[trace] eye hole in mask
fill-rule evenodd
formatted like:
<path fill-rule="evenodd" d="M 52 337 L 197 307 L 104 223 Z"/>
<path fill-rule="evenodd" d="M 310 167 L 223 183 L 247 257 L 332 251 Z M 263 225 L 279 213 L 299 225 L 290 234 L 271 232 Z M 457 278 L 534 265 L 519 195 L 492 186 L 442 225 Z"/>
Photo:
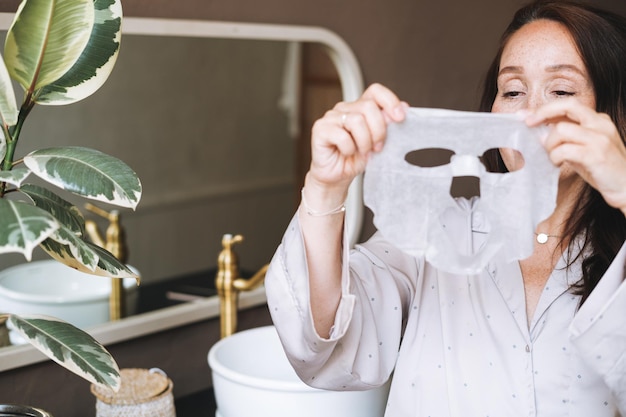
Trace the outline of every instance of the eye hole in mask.
<path fill-rule="evenodd" d="M 444 148 L 426 148 L 409 152 L 405 155 L 405 159 L 409 164 L 423 168 L 431 168 L 443 166 L 449 164 L 452 158 L 455 154 L 455 151 Z M 489 163 L 501 152 L 515 161 L 515 166 L 508 167 L 508 172 L 513 172 L 521 170 L 525 164 L 523 156 L 520 152 L 512 148 L 492 148 L 487 150 L 478 158 L 485 167 L 488 172 L 506 174 L 506 172 L 500 172 L 494 163 Z M 473 176 L 457 176 L 452 179 L 450 190 L 450 195 L 455 198 L 462 197 L 468 199 L 475 197 L 480 197 L 480 178 Z"/>
<path fill-rule="evenodd" d="M 412 165 L 424 168 L 430 168 L 442 166 L 450 163 L 452 156 L 455 155 L 455 151 L 444 148 L 427 148 L 408 152 L 405 156 L 405 160 Z M 485 151 L 479 158 L 481 162 L 486 168 L 489 173 L 501 173 L 493 163 L 491 164 L 486 161 L 493 160 L 496 155 L 500 152 L 510 155 L 517 161 L 517 166 L 508 168 L 508 172 L 516 172 L 523 168 L 525 164 L 524 158 L 521 152 L 512 148 L 492 148 Z"/>
<path fill-rule="evenodd" d="M 455 153 L 453 150 L 442 148 L 426 148 L 409 152 L 405 155 L 405 159 L 409 164 L 424 168 L 429 168 L 441 166 L 448 164 Z"/>
<path fill-rule="evenodd" d="M 495 160 L 498 155 L 508 155 L 513 157 L 516 162 L 516 166 L 512 167 L 507 167 L 508 172 L 515 172 L 521 170 L 525 165 L 525 161 L 523 156 L 521 152 L 512 148 L 492 148 L 485 151 L 479 158 L 481 162 L 490 173 L 500 173 L 505 174 L 506 172 L 499 171 L 496 165 Z"/>

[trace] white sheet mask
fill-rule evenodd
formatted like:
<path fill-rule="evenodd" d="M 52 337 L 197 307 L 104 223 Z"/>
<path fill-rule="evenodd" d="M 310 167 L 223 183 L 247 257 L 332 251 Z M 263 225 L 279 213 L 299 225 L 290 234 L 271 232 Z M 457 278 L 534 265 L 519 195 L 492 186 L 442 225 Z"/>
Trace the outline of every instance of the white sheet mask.
<path fill-rule="evenodd" d="M 479 113 L 447 110 L 410 108 L 404 122 L 390 125 L 385 146 L 381 152 L 373 155 L 366 169 L 364 181 L 364 202 L 374 212 L 374 224 L 388 241 L 409 254 L 425 257 L 428 262 L 443 271 L 465 274 L 478 274 L 493 257 L 509 261 L 526 258 L 533 252 L 536 225 L 549 216 L 555 208 L 559 171 L 550 161 L 539 139 L 545 128 L 530 128 L 517 116 L 509 114 Z M 479 158 L 487 149 L 507 148 L 519 151 L 523 155 L 524 164 L 522 168 L 509 173 L 489 173 Z M 477 177 L 480 183 L 480 196 L 470 200 L 454 198 L 450 193 L 453 178 L 462 176 Z M 407 155 L 426 149 L 436 149 L 452 154 L 449 162 L 433 167 L 418 166 L 406 161 Z"/>

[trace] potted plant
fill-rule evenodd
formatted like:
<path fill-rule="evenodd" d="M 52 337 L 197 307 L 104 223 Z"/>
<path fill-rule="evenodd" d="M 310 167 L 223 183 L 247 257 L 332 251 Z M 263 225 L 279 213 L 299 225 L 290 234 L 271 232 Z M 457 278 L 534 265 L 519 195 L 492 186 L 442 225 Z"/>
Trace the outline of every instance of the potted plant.
<path fill-rule="evenodd" d="M 135 173 L 121 160 L 92 149 L 77 147 L 61 147 L 37 150 L 18 158 L 17 147 L 25 120 L 35 104 L 62 105 L 74 103 L 94 93 L 105 81 L 113 68 L 120 47 L 122 14 L 121 0 L 22 0 L 7 34 L 0 73 L 0 253 L 21 252 L 29 262 L 33 249 L 38 246 L 60 262 L 90 274 L 118 277 L 136 276 L 109 252 L 85 240 L 85 222 L 80 212 L 74 205 L 57 195 L 49 184 L 83 197 L 134 209 L 141 197 L 141 184 Z M 118 365 L 104 347 L 85 332 L 65 322 L 49 317 L 25 316 L 3 313 L 0 304 L 0 318 L 7 318 L 9 324 L 29 342 L 57 363 L 93 383 L 118 390 L 120 382 Z M 13 89 L 14 82 L 23 89 L 20 108 Z M 39 177 L 46 186 L 26 183 L 29 176 Z"/>

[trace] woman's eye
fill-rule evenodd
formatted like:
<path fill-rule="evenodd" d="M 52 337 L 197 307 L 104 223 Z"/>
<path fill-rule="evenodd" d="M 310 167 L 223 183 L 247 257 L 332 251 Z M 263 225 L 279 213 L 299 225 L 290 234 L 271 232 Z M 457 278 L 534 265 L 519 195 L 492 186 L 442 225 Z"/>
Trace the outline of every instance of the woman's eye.
<path fill-rule="evenodd" d="M 503 93 L 503 97 L 508 98 L 513 98 L 521 96 L 523 93 L 520 91 L 508 91 Z"/>
<path fill-rule="evenodd" d="M 576 94 L 573 92 L 561 90 L 557 90 L 552 93 L 556 95 L 557 96 L 562 97 L 566 97 L 573 96 Z"/>

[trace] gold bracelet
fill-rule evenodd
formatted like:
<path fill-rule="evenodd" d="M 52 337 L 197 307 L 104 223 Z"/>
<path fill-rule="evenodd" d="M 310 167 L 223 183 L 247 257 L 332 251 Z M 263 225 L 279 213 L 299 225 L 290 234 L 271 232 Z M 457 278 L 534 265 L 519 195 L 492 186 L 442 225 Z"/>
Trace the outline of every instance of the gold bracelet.
<path fill-rule="evenodd" d="M 307 214 L 314 217 L 321 217 L 341 213 L 345 212 L 346 208 L 345 207 L 345 202 L 339 206 L 331 210 L 324 212 L 319 212 L 312 209 L 308 204 L 304 196 L 304 188 L 301 188 L 301 198 L 302 204 Z"/>

